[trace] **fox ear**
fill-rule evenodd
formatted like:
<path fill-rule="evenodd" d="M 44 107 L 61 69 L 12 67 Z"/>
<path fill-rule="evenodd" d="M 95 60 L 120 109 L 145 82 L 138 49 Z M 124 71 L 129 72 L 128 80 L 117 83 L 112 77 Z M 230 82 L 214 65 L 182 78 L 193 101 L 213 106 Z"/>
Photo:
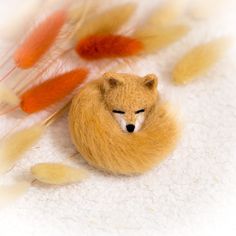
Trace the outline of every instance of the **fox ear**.
<path fill-rule="evenodd" d="M 109 73 L 105 73 L 103 76 L 104 82 L 104 86 L 105 90 L 111 89 L 116 87 L 122 84 L 123 82 L 124 81 L 120 78 L 119 74 L 108 72 Z"/>
<path fill-rule="evenodd" d="M 156 88 L 158 84 L 158 79 L 156 75 L 154 74 L 149 74 L 145 76 L 144 79 L 144 86 L 151 90 L 153 89 L 157 89 Z"/>

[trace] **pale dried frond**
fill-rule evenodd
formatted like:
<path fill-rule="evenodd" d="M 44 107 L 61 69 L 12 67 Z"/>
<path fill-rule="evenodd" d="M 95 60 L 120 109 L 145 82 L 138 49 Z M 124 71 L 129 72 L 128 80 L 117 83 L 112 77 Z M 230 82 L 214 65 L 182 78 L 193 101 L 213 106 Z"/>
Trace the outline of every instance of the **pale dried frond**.
<path fill-rule="evenodd" d="M 22 155 L 38 141 L 41 137 L 46 128 L 54 122 L 63 115 L 70 105 L 70 101 L 68 103 L 45 120 L 41 123 L 17 132 L 9 136 L 0 143 L 0 174 L 4 174 L 5 173 L 12 168 L 13 168 L 17 161 L 21 159 Z"/>
<path fill-rule="evenodd" d="M 76 36 L 76 40 L 81 39 L 90 35 L 95 34 L 113 33 L 117 31 L 122 25 L 128 21 L 133 14 L 136 8 L 136 4 L 132 3 L 127 3 L 122 5 L 121 5 L 110 8 L 110 9 L 103 12 L 87 19 L 81 27 L 77 32 Z"/>
<path fill-rule="evenodd" d="M 79 182 L 86 178 L 88 175 L 87 171 L 86 171 L 82 169 L 74 168 L 63 164 L 57 163 L 41 163 L 32 167 L 31 170 L 32 175 L 39 181 L 48 184 L 57 185 L 61 185 L 74 183 Z"/>
<path fill-rule="evenodd" d="M 2 102 L 9 105 L 14 106 L 20 105 L 19 104 L 20 100 L 18 96 L 10 89 L 2 85 L 0 85 L 0 103 Z"/>
<path fill-rule="evenodd" d="M 0 174 L 3 174 L 11 169 L 27 150 L 35 144 L 39 139 L 42 135 L 45 128 L 45 126 L 43 125 L 36 125 L 34 126 L 17 132 L 11 135 L 0 143 Z"/>
<path fill-rule="evenodd" d="M 31 183 L 30 182 L 22 181 L 11 185 L 5 186 L 0 186 L 0 208 L 6 207 L 6 206 L 15 201 L 24 195 L 29 189 L 31 185 Z"/>
<path fill-rule="evenodd" d="M 185 54 L 175 66 L 173 72 L 173 80 L 178 84 L 184 84 L 189 82 L 199 76 L 203 75 L 222 58 L 226 51 L 232 44 L 232 40 L 228 37 L 221 37 L 195 47 Z"/>
<path fill-rule="evenodd" d="M 155 51 L 166 47 L 175 42 L 184 36 L 189 32 L 189 30 L 188 26 L 184 25 L 172 25 L 174 26 L 160 27 L 157 29 L 152 27 L 137 31 L 134 36 L 136 37 L 143 42 L 144 46 L 144 52 L 147 53 L 155 53 Z"/>
<path fill-rule="evenodd" d="M 174 24 L 176 20 L 181 17 L 184 12 L 186 3 L 186 0 L 177 0 L 175 1 L 171 0 L 167 0 L 163 5 L 159 7 L 152 13 L 147 22 L 147 24 L 149 24 L 157 26 L 157 27 L 172 24 Z"/>

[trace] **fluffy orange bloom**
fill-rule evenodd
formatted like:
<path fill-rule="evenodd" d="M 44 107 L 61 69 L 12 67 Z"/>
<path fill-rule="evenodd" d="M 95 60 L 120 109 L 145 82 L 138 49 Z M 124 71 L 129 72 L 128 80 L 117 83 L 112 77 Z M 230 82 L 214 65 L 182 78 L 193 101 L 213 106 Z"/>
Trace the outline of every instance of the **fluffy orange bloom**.
<path fill-rule="evenodd" d="M 21 108 L 24 112 L 29 113 L 34 113 L 40 111 L 57 102 L 58 102 L 68 95 L 78 86 L 85 80 L 88 74 L 88 70 L 84 68 L 80 68 L 82 69 L 77 69 L 57 76 L 49 80 L 48 80 L 41 84 L 30 89 L 24 93 L 21 97 Z"/>
<path fill-rule="evenodd" d="M 90 36 L 82 40 L 77 44 L 76 49 L 77 53 L 83 58 L 89 60 L 93 60 L 107 58 L 124 57 L 133 56 L 139 53 L 143 48 L 143 43 L 137 39 L 119 35 L 107 34 L 109 35 L 96 35 Z"/>
<path fill-rule="evenodd" d="M 67 14 L 66 10 L 58 10 L 51 15 L 47 18 L 34 29 L 15 52 L 14 56 L 14 60 L 17 67 L 24 69 L 30 68 L 36 64 L 39 60 L 49 49 L 55 41 L 60 31 L 66 20 Z"/>

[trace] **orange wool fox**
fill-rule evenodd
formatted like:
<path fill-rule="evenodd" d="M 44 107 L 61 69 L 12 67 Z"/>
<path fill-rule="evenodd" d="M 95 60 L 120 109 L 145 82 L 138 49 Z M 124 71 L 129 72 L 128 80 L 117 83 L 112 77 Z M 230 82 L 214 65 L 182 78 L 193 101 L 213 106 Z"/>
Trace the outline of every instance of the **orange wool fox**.
<path fill-rule="evenodd" d="M 91 82 L 81 89 L 79 93 L 73 100 L 69 114 L 69 122 L 72 139 L 79 152 L 92 166 L 111 173 L 129 175 L 142 173 L 150 169 L 166 157 L 174 148 L 179 136 L 179 124 L 167 105 L 160 100 L 157 88 L 158 81 L 156 76 L 152 74 L 141 77 L 135 75 L 112 73 L 106 73 L 98 80 Z"/>

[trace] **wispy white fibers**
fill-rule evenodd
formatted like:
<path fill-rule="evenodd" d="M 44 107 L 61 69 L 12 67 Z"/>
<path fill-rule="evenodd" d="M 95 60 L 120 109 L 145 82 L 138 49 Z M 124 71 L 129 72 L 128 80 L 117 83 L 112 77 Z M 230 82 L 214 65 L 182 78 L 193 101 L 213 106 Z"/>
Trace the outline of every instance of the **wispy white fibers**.
<path fill-rule="evenodd" d="M 17 6 L 17 10 L 14 10 L 14 14 L 9 15 L 8 19 L 5 20 L 0 26 L 0 30 L 1 38 L 10 41 L 16 41 L 27 32 L 27 31 L 32 23 L 32 21 L 40 10 L 42 6 L 43 1 L 39 0 L 28 0 L 26 1 L 22 1 L 20 2 L 22 3 Z"/>

